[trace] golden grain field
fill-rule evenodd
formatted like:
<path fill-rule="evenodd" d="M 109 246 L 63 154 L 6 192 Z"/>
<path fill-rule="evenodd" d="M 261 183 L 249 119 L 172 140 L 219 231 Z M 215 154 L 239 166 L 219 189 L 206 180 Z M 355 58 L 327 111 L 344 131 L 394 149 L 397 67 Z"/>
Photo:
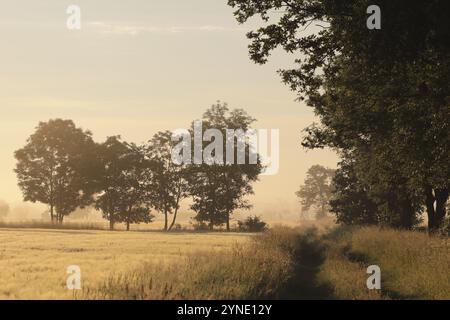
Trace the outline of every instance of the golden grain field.
<path fill-rule="evenodd" d="M 239 300 L 254 299 L 448 299 L 450 295 L 450 243 L 448 238 L 415 231 L 402 231 L 384 228 L 368 227 L 338 227 L 327 221 L 320 224 L 306 223 L 300 227 L 276 226 L 259 235 L 239 233 L 213 232 L 181 232 L 165 233 L 158 231 L 123 231 L 11 228 L 0 229 L 0 299 L 235 299 Z M 78 265 L 81 269 L 82 290 L 68 290 L 66 286 L 67 275 L 66 270 L 69 265 Z M 370 265 L 378 265 L 381 270 L 382 290 L 368 290 L 366 285 L 367 275 L 366 268 Z"/>
<path fill-rule="evenodd" d="M 185 232 L 167 234 L 160 232 L 116 232 L 89 230 L 55 230 L 33 229 L 0 229 L 0 299 L 72 299 L 75 291 L 71 291 L 66 288 L 67 275 L 66 270 L 69 265 L 78 265 L 81 269 L 82 287 L 94 287 L 105 280 L 109 275 L 117 273 L 125 273 L 140 266 L 144 263 L 160 264 L 169 264 L 193 252 L 214 252 L 228 250 L 237 244 L 241 244 L 247 242 L 250 236 L 245 234 L 207 233 L 193 233 Z"/>

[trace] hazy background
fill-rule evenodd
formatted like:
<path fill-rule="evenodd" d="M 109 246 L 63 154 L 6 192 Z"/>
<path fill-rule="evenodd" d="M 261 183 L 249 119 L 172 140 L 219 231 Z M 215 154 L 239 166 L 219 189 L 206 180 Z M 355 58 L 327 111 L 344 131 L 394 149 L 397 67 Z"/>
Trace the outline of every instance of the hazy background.
<path fill-rule="evenodd" d="M 98 0 L 94 1 L 28 0 L 0 0 L 0 135 L 2 139 L 0 146 L 0 197 L 25 215 L 33 208 L 23 207 L 13 168 L 16 164 L 12 153 L 22 146 L 39 121 L 57 117 L 73 119 L 78 126 L 92 130 L 95 141 L 102 141 L 106 136 L 119 134 L 125 139 L 139 143 L 148 140 L 156 131 L 186 127 L 217 100 L 226 101 L 231 108 L 243 108 L 258 120 L 256 128 L 280 129 L 280 169 L 278 175 L 264 177 L 255 185 L 254 208 L 252 213 L 267 216 L 270 212 L 277 220 L 298 215 L 300 209 L 294 193 L 302 182 L 306 171 L 313 163 L 336 167 L 337 156 L 329 151 L 304 151 L 300 145 L 301 130 L 315 120 L 312 111 L 303 104 L 294 101 L 296 97 L 281 81 L 275 70 L 292 65 L 294 57 L 276 53 L 265 67 L 256 65 L 248 58 L 246 33 L 253 25 L 238 26 L 225 0 L 156 1 L 152 0 Z M 82 30 L 70 32 L 66 27 L 66 9 L 71 4 L 80 5 L 82 12 Z M 34 206 L 37 212 L 43 208 Z"/>

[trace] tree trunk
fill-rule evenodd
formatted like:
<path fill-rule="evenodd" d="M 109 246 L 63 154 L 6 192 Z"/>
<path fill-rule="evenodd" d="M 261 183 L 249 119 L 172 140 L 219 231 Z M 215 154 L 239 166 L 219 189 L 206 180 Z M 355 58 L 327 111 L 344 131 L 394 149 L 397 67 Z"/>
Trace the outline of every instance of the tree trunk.
<path fill-rule="evenodd" d="M 164 227 L 164 231 L 167 231 L 168 229 L 168 212 L 166 211 L 164 212 L 165 222 Z"/>
<path fill-rule="evenodd" d="M 179 203 L 181 195 L 181 190 L 179 186 L 178 191 L 176 203 L 174 214 L 171 225 L 170 224 L 169 231 L 173 228 L 173 227 L 175 223 L 177 215 L 177 214 L 179 207 Z"/>
<path fill-rule="evenodd" d="M 407 199 L 402 202 L 400 210 L 400 222 L 401 228 L 409 230 L 413 227 L 414 223 L 414 219 L 415 213 L 413 206 L 410 200 L 408 199 Z"/>
<path fill-rule="evenodd" d="M 436 228 L 436 218 L 434 206 L 435 198 L 433 194 L 432 188 L 428 185 L 425 189 L 425 195 L 426 197 L 425 202 L 427 211 L 428 221 L 428 228 L 429 232 L 433 232 Z"/>
<path fill-rule="evenodd" d="M 227 212 L 226 228 L 226 229 L 229 233 L 230 229 L 230 214 L 231 213 Z"/>
<path fill-rule="evenodd" d="M 126 231 L 129 231 L 130 229 L 130 223 L 132 211 L 132 205 L 129 205 L 127 213 L 126 222 Z"/>
<path fill-rule="evenodd" d="M 214 225 L 213 219 L 211 216 L 209 226 L 210 231 L 213 231 Z"/>
<path fill-rule="evenodd" d="M 63 220 L 63 215 L 57 212 L 55 218 L 56 223 L 58 224 L 62 224 Z"/>
<path fill-rule="evenodd" d="M 114 230 L 114 220 L 111 214 L 110 219 L 110 229 L 111 231 Z"/>
<path fill-rule="evenodd" d="M 436 228 L 440 228 L 443 225 L 446 214 L 446 205 L 449 195 L 449 191 L 446 189 L 438 189 L 435 191 L 436 205 L 435 213 L 436 217 L 435 220 Z"/>
<path fill-rule="evenodd" d="M 54 221 L 54 208 L 53 204 L 50 204 L 50 208 L 51 222 L 53 225 Z"/>
<path fill-rule="evenodd" d="M 173 218 L 171 224 L 172 225 L 170 225 L 168 230 L 170 231 L 173 227 L 175 223 L 177 215 L 178 208 L 176 208 L 174 212 Z"/>

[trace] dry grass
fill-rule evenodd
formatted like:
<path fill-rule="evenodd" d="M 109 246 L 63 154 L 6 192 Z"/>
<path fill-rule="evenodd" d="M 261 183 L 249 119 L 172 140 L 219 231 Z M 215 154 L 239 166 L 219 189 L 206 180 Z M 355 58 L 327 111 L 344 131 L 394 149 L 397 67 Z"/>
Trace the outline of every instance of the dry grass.
<path fill-rule="evenodd" d="M 321 268 L 320 279 L 332 284 L 334 297 L 341 299 L 450 299 L 450 239 L 430 236 L 425 233 L 372 228 L 344 228 L 338 229 L 325 240 L 328 246 L 327 257 Z M 381 267 L 382 290 L 367 290 L 366 285 L 367 276 L 366 268 L 370 265 L 377 265 Z"/>
<path fill-rule="evenodd" d="M 292 229 L 286 228 L 279 228 L 259 236 L 249 243 L 236 245 L 231 252 L 197 253 L 190 254 L 184 259 L 166 267 L 153 263 L 144 265 L 130 272 L 112 275 L 100 286 L 88 288 L 82 298 L 91 299 L 254 299 L 277 298 L 291 278 L 294 270 L 293 252 L 298 244 L 296 240 L 298 233 Z"/>
<path fill-rule="evenodd" d="M 138 268 L 144 263 L 150 263 L 163 266 L 171 265 L 194 252 L 221 252 L 229 250 L 237 244 L 242 244 L 248 241 L 249 236 L 244 234 L 204 233 L 199 234 L 191 233 L 175 233 L 167 234 L 160 232 L 116 232 L 84 230 L 6 229 L 0 229 L 0 299 L 71 299 L 73 293 L 66 288 L 66 268 L 70 265 L 77 265 L 81 268 L 83 288 L 99 285 L 113 273 L 125 273 Z"/>
<path fill-rule="evenodd" d="M 7 299 L 190 299 L 260 299 L 265 298 L 312 299 L 450 299 L 450 244 L 448 238 L 430 237 L 424 233 L 372 228 L 347 228 L 333 226 L 331 221 L 322 221 L 318 228 L 309 223 L 297 228 L 276 227 L 261 235 L 256 235 L 217 232 L 209 233 L 180 232 L 167 234 L 160 232 L 115 232 L 86 230 L 0 229 L 0 266 L 2 273 L 0 280 L 0 298 Z M 73 264 L 80 265 L 82 272 L 82 291 L 75 296 L 66 287 L 66 267 Z M 368 290 L 366 286 L 367 275 L 366 267 L 373 264 L 379 265 L 382 273 L 382 291 Z"/>

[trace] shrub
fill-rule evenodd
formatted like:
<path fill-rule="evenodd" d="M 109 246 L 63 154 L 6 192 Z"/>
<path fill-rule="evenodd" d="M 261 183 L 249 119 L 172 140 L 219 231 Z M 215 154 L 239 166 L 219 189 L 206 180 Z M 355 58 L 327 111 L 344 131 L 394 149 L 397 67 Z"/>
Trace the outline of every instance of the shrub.
<path fill-rule="evenodd" d="M 238 221 L 238 228 L 240 231 L 249 232 L 261 232 L 267 229 L 267 224 L 263 221 L 257 216 L 248 216 L 246 220 L 242 221 Z"/>

